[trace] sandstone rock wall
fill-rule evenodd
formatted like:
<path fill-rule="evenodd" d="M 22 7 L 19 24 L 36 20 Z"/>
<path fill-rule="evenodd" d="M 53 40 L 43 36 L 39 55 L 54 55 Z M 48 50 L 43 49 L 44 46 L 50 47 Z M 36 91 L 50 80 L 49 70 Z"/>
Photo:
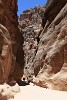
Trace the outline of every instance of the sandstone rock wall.
<path fill-rule="evenodd" d="M 0 0 L 0 83 L 7 82 L 8 78 L 10 75 L 16 78 L 18 78 L 22 76 L 23 72 L 23 66 L 24 68 L 24 76 L 25 76 L 36 84 L 43 87 L 60 90 L 64 90 L 67 91 L 67 49 L 67 0 L 48 0 L 46 6 L 37 6 L 33 9 L 30 9 L 23 12 L 20 17 L 19 28 L 18 30 L 18 26 L 17 7 L 17 0 Z M 19 30 L 20 28 L 20 32 Z M 25 62 L 25 66 L 24 64 Z"/>
<path fill-rule="evenodd" d="M 18 21 L 17 10 L 18 12 L 17 0 L 9 0 L 11 1 L 7 0 L 8 1 L 2 0 L 3 5 L 4 9 L 3 7 L 4 11 L 3 18 L 2 19 L 2 23 L 7 29 L 9 31 L 12 43 L 12 48 L 14 56 L 16 56 L 16 60 L 18 64 L 19 62 L 20 66 L 23 66 L 23 51 L 21 45 L 23 45 L 23 37 L 20 33 L 19 29 L 18 28 Z M 21 59 L 20 61 L 18 60 Z"/>
<path fill-rule="evenodd" d="M 23 37 L 20 33 L 19 29 L 18 28 L 18 22 L 17 11 L 18 9 L 17 4 L 17 0 L 5 0 L 7 1 L 3 0 L 0 0 L 0 83 L 7 82 L 9 76 L 13 73 L 13 76 L 17 77 L 15 76 L 19 77 L 18 73 L 21 68 L 22 71 L 22 67 L 24 63 L 23 50 L 22 48 L 23 44 Z M 17 66 L 19 66 L 18 70 L 17 71 Z"/>
<path fill-rule="evenodd" d="M 20 27 L 21 25 L 20 30 L 21 30 L 23 35 L 24 35 L 24 46 L 25 60 L 25 64 L 24 73 L 29 79 L 33 76 L 37 77 L 36 78 L 36 80 L 34 77 L 33 82 L 36 84 L 44 87 L 53 88 L 51 89 L 66 90 L 67 92 L 67 85 L 66 87 L 67 81 L 66 82 L 67 78 L 67 56 L 66 58 L 67 52 L 67 47 L 66 49 L 67 43 L 67 1 L 65 0 L 48 0 L 48 1 L 45 7 L 44 18 L 43 16 L 42 21 L 43 30 L 41 26 L 39 28 L 38 26 L 41 25 L 41 21 L 39 25 L 38 21 L 34 21 L 33 22 L 33 25 L 31 23 L 31 26 L 29 26 L 31 22 L 31 18 L 33 20 L 32 16 L 30 14 L 30 11 L 28 10 L 23 13 L 20 18 L 20 23 L 21 21 Z M 41 17 L 36 17 L 37 20 L 40 19 L 41 19 Z M 33 31 L 31 31 L 31 30 L 32 26 L 34 26 L 33 27 Z M 33 17 L 35 18 L 34 15 L 33 13 Z M 35 27 L 34 29 L 35 25 L 36 26 L 36 29 Z M 31 16 L 31 17 L 28 16 L 30 15 Z M 37 13 L 36 11 L 36 13 L 35 16 Z M 34 12 L 34 9 L 33 10 Z M 39 10 L 40 12 L 40 9 Z M 42 15 L 42 12 L 41 13 Z M 29 24 L 26 24 L 27 23 Z M 35 34 L 37 35 L 34 35 Z"/>
<path fill-rule="evenodd" d="M 10 36 L 8 31 L 4 26 L 0 24 L 0 41 L 1 39 L 0 46 L 0 83 L 6 82 L 8 78 L 12 65 L 12 52 L 11 41 Z"/>
<path fill-rule="evenodd" d="M 21 33 L 23 34 L 24 40 L 23 48 L 24 52 L 25 63 L 24 70 L 24 74 L 28 77 L 29 75 L 29 79 L 30 77 L 31 79 L 34 74 L 34 69 L 32 65 L 33 65 L 33 62 L 35 58 L 37 52 L 39 40 L 39 36 L 41 33 L 42 29 L 41 25 L 42 21 L 42 18 L 45 8 L 44 6 L 37 6 L 33 9 L 30 9 L 23 12 L 24 13 L 20 15 L 20 19 L 19 26 Z"/>
<path fill-rule="evenodd" d="M 67 35 L 67 4 L 65 4 L 61 9 L 59 13 L 58 13 L 54 19 L 54 21 L 53 19 L 50 25 L 49 23 L 49 27 L 47 27 L 45 26 L 43 31 L 40 36 L 40 41 L 38 46 L 38 50 L 34 61 L 34 71 L 37 76 L 37 79 L 38 77 L 40 81 L 38 81 L 38 84 L 45 87 L 45 86 L 53 89 L 62 90 L 66 90 L 67 92 L 67 85 L 66 87 L 67 81 L 66 83 L 67 77 L 66 79 L 67 73 L 66 69 L 67 63 L 66 55 L 67 53 L 66 54 L 67 49 L 66 51 L 67 41 L 66 39 Z M 40 61 L 42 60 L 43 61 L 42 65 L 42 68 L 41 68 L 37 71 L 37 70 L 39 66 L 41 67 L 40 65 Z M 55 10 L 54 11 L 55 13 Z"/>
<path fill-rule="evenodd" d="M 66 0 L 60 0 L 62 1 L 58 0 L 48 0 L 48 1 L 45 7 L 46 9 L 44 13 L 44 16 L 42 20 L 43 20 L 42 23 L 43 28 L 48 20 L 49 24 L 48 25 L 51 23 L 60 11 L 62 9 L 66 2 Z"/>
<path fill-rule="evenodd" d="M 42 81 L 44 86 L 46 85 L 44 83 L 46 82 L 50 84 L 51 84 L 54 89 L 63 90 L 67 90 L 66 83 L 67 77 L 66 79 L 67 74 L 66 69 L 67 64 L 65 63 L 67 63 L 66 56 L 67 52 L 66 54 L 67 49 L 66 51 L 67 41 L 66 39 L 67 35 L 67 3 L 61 10 L 52 22 L 47 29 L 44 28 L 43 32 L 40 36 L 41 38 L 39 44 L 38 49 L 34 62 L 34 69 L 35 73 L 40 80 Z M 41 70 L 38 70 L 38 72 L 37 72 L 38 66 L 39 68 L 40 62 L 42 59 L 43 61 L 43 62 Z M 38 61 L 38 65 L 37 63 Z M 42 83 L 41 84 L 42 86 Z"/>

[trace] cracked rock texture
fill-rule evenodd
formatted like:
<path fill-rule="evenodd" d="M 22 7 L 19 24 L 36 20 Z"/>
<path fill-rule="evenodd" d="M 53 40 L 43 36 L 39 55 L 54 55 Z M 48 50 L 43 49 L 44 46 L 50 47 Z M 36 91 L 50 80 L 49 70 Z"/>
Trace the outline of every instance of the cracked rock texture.
<path fill-rule="evenodd" d="M 19 28 L 22 34 L 23 34 L 24 40 L 23 48 L 24 52 L 25 65 L 24 66 L 24 74 L 27 78 L 28 76 L 28 79 L 32 79 L 33 74 L 34 76 L 34 71 L 33 64 L 38 48 L 38 44 L 40 40 L 39 36 L 40 36 L 42 29 L 41 25 L 42 23 L 42 18 L 44 13 L 45 7 L 43 6 L 37 6 L 33 9 L 30 9 L 23 12 L 24 13 L 20 15 L 20 17 Z"/>
<path fill-rule="evenodd" d="M 40 86 L 53 89 L 62 90 L 63 92 L 63 90 L 67 91 L 67 57 L 67 0 L 48 0 L 48 1 L 45 7 L 36 7 L 33 9 L 27 10 L 22 13 L 24 14 L 21 14 L 20 19 L 19 27 L 24 37 L 24 46 L 23 44 L 24 51 L 25 63 L 24 70 L 24 74 L 29 80 L 33 80 L 34 83 Z M 38 13 L 41 12 L 41 14 Z M 45 14 L 44 15 L 44 16 L 41 15 Z M 44 14 L 43 12 L 44 10 Z M 41 22 L 42 19 L 42 23 Z M 42 28 L 41 26 L 42 25 Z M 34 78 L 35 77 L 37 78 Z"/>

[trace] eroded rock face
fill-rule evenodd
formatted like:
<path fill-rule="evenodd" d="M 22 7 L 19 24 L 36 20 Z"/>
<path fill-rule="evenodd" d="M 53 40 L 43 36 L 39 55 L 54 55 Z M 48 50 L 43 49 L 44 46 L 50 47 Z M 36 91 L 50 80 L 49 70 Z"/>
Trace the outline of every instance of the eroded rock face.
<path fill-rule="evenodd" d="M 0 46 L 0 83 L 5 82 L 7 82 L 8 77 L 12 66 L 12 52 L 11 41 L 10 36 L 8 31 L 4 26 L 0 24 L 0 41 L 1 39 Z"/>
<path fill-rule="evenodd" d="M 0 0 L 0 22 L 1 24 L 3 20 L 4 8 L 2 1 Z"/>
<path fill-rule="evenodd" d="M 37 52 L 38 46 L 37 48 L 40 39 L 39 38 L 40 35 L 42 30 L 41 24 L 42 22 L 42 16 L 44 15 L 42 15 L 44 12 L 45 7 L 44 6 L 40 7 L 42 6 L 37 6 L 33 9 L 30 9 L 23 12 L 23 14 L 21 14 L 20 18 L 19 27 L 22 34 L 23 34 L 24 40 L 23 48 L 24 52 L 25 63 L 24 70 L 24 74 L 29 78 L 27 79 L 32 79 L 32 77 L 34 74 L 33 62 L 35 58 Z"/>
<path fill-rule="evenodd" d="M 47 4 L 46 5 L 46 9 L 44 13 L 44 16 L 42 20 L 43 20 L 42 23 L 43 28 L 47 22 L 48 20 L 49 24 L 47 25 L 51 25 L 50 24 L 54 19 L 56 16 L 60 11 L 62 9 L 66 2 L 66 0 L 62 1 L 64 0 L 59 1 L 61 0 L 48 0 Z"/>
<path fill-rule="evenodd" d="M 45 86 L 45 83 L 49 83 L 46 85 L 50 84 L 50 86 L 48 86 L 49 88 L 61 90 L 66 90 L 67 92 L 67 86 L 66 88 L 67 81 L 65 80 L 67 80 L 66 76 L 67 78 L 67 73 L 66 69 L 67 63 L 66 57 L 67 53 L 66 54 L 67 50 L 66 48 L 67 44 L 67 4 L 65 4 L 58 14 L 49 26 L 48 28 L 47 26 L 47 30 L 45 26 L 44 29 L 41 35 L 39 36 L 41 37 L 40 40 L 37 53 L 34 61 L 34 68 L 35 74 L 36 74 L 38 79 L 41 81 L 41 86 L 43 83 L 43 86 Z M 41 70 L 39 70 L 37 71 L 38 68 L 40 64 L 41 59 L 43 62 Z M 35 64 L 38 63 L 37 65 Z"/>
<path fill-rule="evenodd" d="M 6 27 L 9 32 L 11 38 L 12 44 L 12 48 L 13 54 L 16 58 L 17 63 L 22 67 L 24 63 L 23 56 L 23 48 L 22 50 L 23 42 L 23 37 L 20 33 L 19 29 L 18 28 L 18 18 L 17 13 L 18 9 L 17 4 L 17 0 L 9 0 L 11 1 L 7 0 L 8 1 L 3 0 L 2 1 L 4 8 L 4 12 L 2 20 L 2 24 Z M 22 60 L 19 60 L 20 59 Z"/>
<path fill-rule="evenodd" d="M 0 83 L 7 82 L 10 75 L 16 78 L 18 78 L 22 76 L 22 74 L 23 68 L 19 68 L 19 66 L 24 66 L 24 71 L 24 75 L 27 79 L 32 81 L 36 84 L 43 87 L 60 90 L 64 90 L 67 91 L 67 49 L 67 0 L 48 0 L 46 7 L 44 7 L 38 6 L 33 9 L 27 10 L 23 12 L 20 17 L 19 28 L 18 30 L 18 26 L 17 7 L 17 0 L 0 0 L 0 42 Z M 24 61 L 25 61 L 25 65 L 24 65 Z M 43 16 L 44 13 L 44 18 Z M 20 32 L 19 30 L 20 28 Z M 23 43 L 24 41 L 24 45 Z M 23 51 L 24 49 L 24 53 Z"/>
<path fill-rule="evenodd" d="M 11 87 L 7 84 L 2 84 L 4 85 L 0 85 L 0 100 L 14 100 L 14 95 L 19 92 L 20 92 L 20 88 L 19 88 L 18 84 L 14 84 L 16 85 Z"/>
<path fill-rule="evenodd" d="M 4 0 L 0 0 L 0 81 L 1 81 L 0 83 L 5 82 L 7 81 L 9 76 L 11 75 L 11 76 L 13 75 L 15 77 L 18 75 L 18 77 L 22 76 L 17 74 L 19 73 L 18 72 L 20 73 L 20 69 L 23 73 L 23 69 L 22 71 L 24 62 L 23 58 L 24 60 L 23 54 L 24 56 L 22 47 L 23 45 L 23 37 L 20 33 L 19 29 L 18 28 L 18 24 L 17 9 L 18 11 L 17 4 L 17 0 L 9 0 L 11 1 L 7 0 L 6 1 Z M 19 67 L 19 68 L 16 67 L 20 66 Z"/>
<path fill-rule="evenodd" d="M 20 18 L 21 22 L 20 27 L 21 25 L 21 30 L 24 35 L 24 45 L 25 59 L 25 63 L 24 74 L 27 75 L 28 78 L 35 75 L 36 79 L 34 77 L 34 83 L 40 86 L 42 86 L 48 88 L 60 90 L 64 90 L 67 91 L 67 85 L 66 87 L 67 81 L 67 67 L 67 48 L 67 2 L 66 0 L 62 1 L 58 0 L 48 0 L 45 11 L 44 16 L 42 20 L 42 25 L 44 29 L 42 29 L 42 27 L 37 28 L 41 23 L 39 25 L 37 21 L 37 27 L 34 20 L 33 22 L 34 24 L 32 25 L 30 26 L 29 27 L 31 21 L 32 20 L 28 18 L 30 18 L 34 19 L 31 17 L 29 17 L 30 11 L 25 11 Z M 33 26 L 33 33 L 30 28 Z M 31 35 L 31 33 L 33 34 L 35 33 L 39 35 L 37 35 Z M 34 29 L 34 25 L 36 26 L 36 30 Z M 27 22 L 28 20 L 28 24 L 24 24 Z M 24 19 L 24 23 L 22 23 L 23 21 Z M 34 32 L 35 31 L 37 31 L 38 32 Z M 25 15 L 25 20 L 24 18 Z M 36 17 L 39 18 L 41 17 Z M 37 36 L 37 38 L 35 37 Z M 36 42 L 36 46 L 35 44 Z"/>

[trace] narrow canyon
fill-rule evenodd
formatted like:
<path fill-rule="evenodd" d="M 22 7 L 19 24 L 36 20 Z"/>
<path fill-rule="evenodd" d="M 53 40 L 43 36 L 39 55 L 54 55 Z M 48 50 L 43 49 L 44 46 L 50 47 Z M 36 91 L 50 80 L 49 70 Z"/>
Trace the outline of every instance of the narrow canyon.
<path fill-rule="evenodd" d="M 0 100 L 14 100 L 9 98 L 14 98 L 14 94 L 20 92 L 19 84 L 20 84 L 22 80 L 26 81 L 27 82 L 31 82 L 29 83 L 34 85 L 31 85 L 35 88 L 34 86 L 36 86 L 43 89 L 48 89 L 48 91 L 46 92 L 50 91 L 50 89 L 54 91 L 65 91 L 66 94 L 67 90 L 67 0 L 47 0 L 47 1 L 46 5 L 42 6 L 36 6 L 33 8 L 25 10 L 20 16 L 19 20 L 18 22 L 18 18 L 17 14 L 18 10 L 17 0 L 0 0 Z M 23 91 L 26 88 L 21 87 Z M 25 100 L 27 99 L 23 99 L 23 95 L 21 100 Z M 31 87 L 29 86 L 28 87 L 33 89 L 31 90 L 35 90 Z M 45 91 L 46 95 L 48 95 L 47 94 Z M 45 99 L 48 100 L 50 99 Z M 61 99 L 64 100 L 66 99 Z"/>

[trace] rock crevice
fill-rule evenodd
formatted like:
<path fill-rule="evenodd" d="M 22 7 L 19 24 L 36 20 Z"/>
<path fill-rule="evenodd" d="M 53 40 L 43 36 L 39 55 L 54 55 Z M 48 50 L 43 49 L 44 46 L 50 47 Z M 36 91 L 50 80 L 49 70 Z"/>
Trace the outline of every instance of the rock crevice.
<path fill-rule="evenodd" d="M 24 74 L 30 79 L 34 77 L 34 76 L 37 77 L 33 79 L 33 82 L 38 85 L 41 86 L 45 87 L 46 85 L 51 84 L 49 85 L 53 88 L 52 89 L 62 90 L 66 90 L 67 92 L 66 82 L 67 78 L 66 77 L 66 64 L 67 66 L 66 54 L 67 36 L 67 1 L 65 0 L 48 0 L 46 6 L 42 7 L 42 10 L 41 7 L 34 8 L 33 10 L 26 11 L 22 14 L 20 18 L 21 18 L 20 23 L 21 21 L 20 27 L 22 31 L 24 38 L 24 47 L 25 61 Z M 40 26 L 41 27 L 36 27 L 40 24 L 39 23 L 39 19 L 43 21 L 41 22 L 40 23 L 41 26 L 42 24 L 43 28 Z M 40 16 L 39 18 L 39 13 L 36 12 L 40 12 L 40 8 L 42 16 L 44 13 L 44 16 L 42 17 Z M 35 17 L 36 19 L 36 21 L 33 20 Z M 29 22 L 27 25 L 26 22 L 29 21 Z M 31 12 L 35 12 L 33 13 L 31 15 Z M 34 21 L 29 20 L 31 19 Z M 44 11 L 44 12 L 42 11 L 43 9 Z M 25 15 L 25 20 L 24 18 Z M 32 17 L 33 14 L 33 18 Z M 36 42 L 36 46 L 35 44 Z M 63 74 L 64 72 L 64 76 Z M 50 88 L 49 86 L 48 88 Z"/>
<path fill-rule="evenodd" d="M 54 89 L 67 91 L 67 85 L 66 87 L 67 81 L 67 0 L 48 0 L 46 5 L 44 6 L 37 6 L 33 9 L 29 9 L 23 12 L 24 13 L 20 15 L 19 25 L 18 22 L 17 11 L 18 9 L 17 4 L 17 0 L 0 0 L 0 83 L 8 82 L 8 78 L 12 77 L 16 79 L 17 79 L 21 78 L 23 74 L 28 80 L 40 86 L 49 88 Z"/>

